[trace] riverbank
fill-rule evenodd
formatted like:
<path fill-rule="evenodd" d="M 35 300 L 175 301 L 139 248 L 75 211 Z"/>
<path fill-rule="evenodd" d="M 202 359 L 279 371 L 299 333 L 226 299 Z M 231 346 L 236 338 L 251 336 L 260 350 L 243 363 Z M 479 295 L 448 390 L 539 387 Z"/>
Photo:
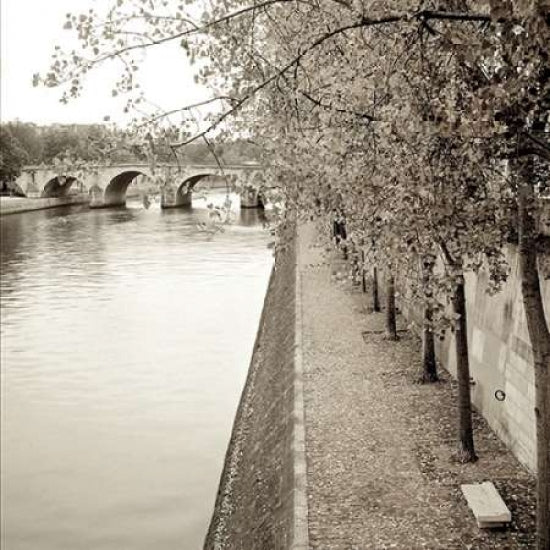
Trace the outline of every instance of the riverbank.
<path fill-rule="evenodd" d="M 278 256 L 270 280 L 248 375 L 236 416 L 222 474 L 214 512 L 204 547 L 208 550 L 231 549 L 262 549 L 291 548 L 307 531 L 304 523 L 298 525 L 294 511 L 300 497 L 305 498 L 305 492 L 296 490 L 296 483 L 301 474 L 295 471 L 296 454 L 295 407 L 295 251 L 293 247 Z"/>
<path fill-rule="evenodd" d="M 344 260 L 326 257 L 315 243 L 315 229 L 310 225 L 300 228 L 296 255 L 294 248 L 278 260 L 267 295 L 249 376 L 236 418 L 206 549 L 264 549 L 377 550 L 385 548 L 442 550 L 527 549 L 534 545 L 534 477 L 521 465 L 476 412 L 474 419 L 478 462 L 461 466 L 451 460 L 455 449 L 456 386 L 450 376 L 442 371 L 440 384 L 422 385 L 417 383 L 421 369 L 418 339 L 404 330 L 398 343 L 382 339 L 383 314 L 370 314 L 366 296 L 347 282 L 337 282 Z M 480 531 L 460 492 L 460 484 L 492 480 L 512 512 L 512 524 L 504 531 Z M 301 393 L 295 384 L 303 370 L 307 471 L 307 508 L 300 499 L 306 483 L 299 475 L 301 453 L 294 453 L 293 435 L 300 432 L 300 417 L 293 412 Z M 306 533 L 292 532 L 304 517 L 308 519 Z M 302 355 L 293 352 L 297 343 Z"/>
<path fill-rule="evenodd" d="M 53 208 L 63 206 L 85 204 L 89 202 L 89 197 L 84 194 L 80 195 L 74 195 L 63 198 L 37 198 L 15 197 L 8 197 L 4 196 L 0 197 L 0 215 L 6 215 Z"/>

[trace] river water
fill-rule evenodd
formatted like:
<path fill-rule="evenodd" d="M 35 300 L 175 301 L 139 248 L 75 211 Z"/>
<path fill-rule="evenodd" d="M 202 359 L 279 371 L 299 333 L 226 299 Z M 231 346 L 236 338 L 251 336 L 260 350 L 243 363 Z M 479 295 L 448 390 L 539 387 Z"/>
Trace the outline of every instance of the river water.
<path fill-rule="evenodd" d="M 201 548 L 212 510 L 233 418 L 246 374 L 272 262 L 267 235 L 255 211 L 243 210 L 223 233 L 211 234 L 198 229 L 197 224 L 208 219 L 204 201 L 196 201 L 192 211 L 161 211 L 157 204 L 146 210 L 138 202 L 120 210 L 59 209 L 2 217 L 1 268 L 2 526 L 2 550 L 148 550 Z"/>

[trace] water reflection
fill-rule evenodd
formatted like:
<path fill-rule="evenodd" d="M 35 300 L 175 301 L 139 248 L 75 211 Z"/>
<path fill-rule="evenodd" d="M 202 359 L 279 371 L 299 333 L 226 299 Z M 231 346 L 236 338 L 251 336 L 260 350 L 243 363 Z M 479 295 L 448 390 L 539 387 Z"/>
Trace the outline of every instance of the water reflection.
<path fill-rule="evenodd" d="M 239 211 L 239 224 L 249 226 L 254 226 L 261 222 L 263 224 L 267 222 L 265 211 L 264 209 L 252 209 L 244 208 Z"/>
<path fill-rule="evenodd" d="M 237 211 L 235 223 L 213 238 L 196 229 L 209 216 L 200 201 L 191 211 L 160 211 L 156 202 L 147 211 L 138 201 L 118 210 L 56 209 L 1 218 L 2 374 L 2 544 L 6 550 L 37 549 L 186 549 L 199 548 L 209 519 L 232 420 L 246 372 L 271 263 L 266 236 L 254 211 L 247 211 L 245 223 Z"/>

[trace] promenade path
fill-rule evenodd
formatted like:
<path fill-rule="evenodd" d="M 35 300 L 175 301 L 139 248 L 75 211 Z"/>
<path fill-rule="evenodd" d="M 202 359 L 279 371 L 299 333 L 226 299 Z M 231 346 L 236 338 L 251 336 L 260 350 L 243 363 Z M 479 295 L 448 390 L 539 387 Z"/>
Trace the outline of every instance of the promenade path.
<path fill-rule="evenodd" d="M 403 331 L 398 343 L 385 341 L 379 331 L 383 326 L 383 314 L 368 314 L 366 295 L 348 282 L 338 282 L 335 275 L 343 266 L 343 259 L 332 257 L 329 262 L 315 243 L 315 230 L 310 223 L 299 230 L 298 268 L 301 274 L 303 358 L 310 548 L 323 550 L 444 549 L 501 549 L 534 548 L 534 479 L 505 448 L 479 416 L 475 415 L 475 438 L 479 462 L 463 465 L 452 462 L 455 438 L 455 385 L 444 372 L 442 382 L 431 385 L 417 384 L 420 371 L 420 346 L 417 338 Z M 484 481 L 492 480 L 511 510 L 513 521 L 507 530 L 490 532 L 479 530 L 460 490 L 460 483 Z"/>

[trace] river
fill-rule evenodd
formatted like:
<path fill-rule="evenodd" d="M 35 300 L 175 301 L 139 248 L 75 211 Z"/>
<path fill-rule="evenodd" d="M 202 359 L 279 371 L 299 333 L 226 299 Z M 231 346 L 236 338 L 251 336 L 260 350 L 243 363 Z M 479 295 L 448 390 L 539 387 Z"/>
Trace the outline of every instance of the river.
<path fill-rule="evenodd" d="M 267 233 L 261 226 L 258 211 L 236 210 L 234 222 L 222 233 L 210 234 L 196 227 L 208 218 L 204 200 L 195 202 L 192 210 L 161 210 L 156 203 L 146 210 L 137 202 L 116 210 L 90 210 L 82 206 L 6 216 L 1 219 L 1 368 L 2 550 L 162 550 L 192 550 L 201 548 L 212 510 L 232 423 L 247 370 L 272 262 Z"/>

